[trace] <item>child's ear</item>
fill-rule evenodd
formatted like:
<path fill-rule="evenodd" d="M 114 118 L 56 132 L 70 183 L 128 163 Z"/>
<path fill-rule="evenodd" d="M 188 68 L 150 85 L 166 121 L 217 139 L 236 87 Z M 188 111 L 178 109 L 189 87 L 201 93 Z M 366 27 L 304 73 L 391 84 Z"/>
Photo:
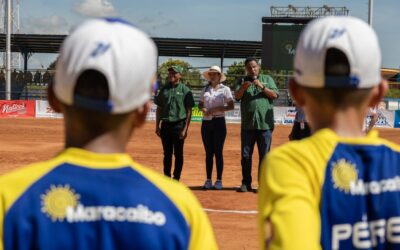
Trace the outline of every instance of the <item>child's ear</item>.
<path fill-rule="evenodd" d="M 52 83 L 51 82 L 48 86 L 47 92 L 47 96 L 50 107 L 56 112 L 59 113 L 61 113 L 61 104 L 55 95 L 54 90 L 54 84 Z"/>
<path fill-rule="evenodd" d="M 134 111 L 133 112 L 133 117 L 132 115 L 133 123 L 134 127 L 140 127 L 145 123 L 147 115 L 151 107 L 151 101 L 149 101 L 145 103 L 145 104 Z"/>
<path fill-rule="evenodd" d="M 300 85 L 293 79 L 295 78 L 291 78 L 289 81 L 289 91 L 292 98 L 295 101 L 296 105 L 301 107 L 304 106 L 305 102 L 304 95 Z"/>
<path fill-rule="evenodd" d="M 388 88 L 388 83 L 386 79 L 382 79 L 379 85 L 375 87 L 374 87 L 372 95 L 373 95 L 369 104 L 370 107 L 374 107 L 378 105 L 384 97 L 388 91 L 389 87 Z"/>

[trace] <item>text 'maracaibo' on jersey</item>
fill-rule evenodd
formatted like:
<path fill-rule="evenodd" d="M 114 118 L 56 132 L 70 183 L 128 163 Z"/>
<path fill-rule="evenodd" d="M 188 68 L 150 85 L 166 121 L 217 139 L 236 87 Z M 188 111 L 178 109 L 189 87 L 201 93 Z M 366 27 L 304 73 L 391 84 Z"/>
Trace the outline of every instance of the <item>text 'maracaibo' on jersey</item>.
<path fill-rule="evenodd" d="M 172 181 L 136 163 L 126 154 L 98 154 L 74 148 L 69 148 L 50 161 L 35 164 L 0 177 L 0 232 L 2 236 L 0 242 L 0 249 L 216 249 L 215 239 L 208 219 L 197 200 L 183 185 Z"/>
<path fill-rule="evenodd" d="M 270 234 L 266 242 L 262 240 L 261 245 L 267 245 L 271 249 L 333 249 L 400 249 L 400 147 L 383 139 L 379 138 L 377 132 L 373 131 L 363 138 L 340 138 L 332 130 L 324 129 L 319 131 L 311 137 L 301 141 L 291 142 L 278 148 L 269 154 L 263 164 L 259 194 L 259 218 L 260 238 L 265 240 L 265 235 Z"/>

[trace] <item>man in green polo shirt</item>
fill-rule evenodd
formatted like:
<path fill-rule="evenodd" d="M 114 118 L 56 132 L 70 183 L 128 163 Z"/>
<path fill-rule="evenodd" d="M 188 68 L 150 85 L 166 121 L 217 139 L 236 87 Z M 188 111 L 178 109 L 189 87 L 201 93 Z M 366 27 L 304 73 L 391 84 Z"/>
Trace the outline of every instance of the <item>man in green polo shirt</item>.
<path fill-rule="evenodd" d="M 273 106 L 273 100 L 278 98 L 278 90 L 273 79 L 269 76 L 260 74 L 260 67 L 255 58 L 246 58 L 245 65 L 247 75 L 239 80 L 236 87 L 235 99 L 241 102 L 241 155 L 242 177 L 242 185 L 236 190 L 239 192 L 253 191 L 251 184 L 252 180 L 251 172 L 252 166 L 252 156 L 255 143 L 257 142 L 259 157 L 259 166 L 264 156 L 270 149 L 272 133 L 274 127 Z"/>
<path fill-rule="evenodd" d="M 157 106 L 156 117 L 156 134 L 161 137 L 164 153 L 164 158 L 163 162 L 164 168 L 164 175 L 171 177 L 172 159 L 172 153 L 175 157 L 175 167 L 173 173 L 173 179 L 178 180 L 180 179 L 183 163 L 183 151 L 184 141 L 187 136 L 187 133 L 191 118 L 192 108 L 194 105 L 194 99 L 191 91 L 181 80 L 183 69 L 179 66 L 173 66 L 168 69 L 168 77 L 169 83 L 162 87 L 155 98 L 154 101 Z"/>

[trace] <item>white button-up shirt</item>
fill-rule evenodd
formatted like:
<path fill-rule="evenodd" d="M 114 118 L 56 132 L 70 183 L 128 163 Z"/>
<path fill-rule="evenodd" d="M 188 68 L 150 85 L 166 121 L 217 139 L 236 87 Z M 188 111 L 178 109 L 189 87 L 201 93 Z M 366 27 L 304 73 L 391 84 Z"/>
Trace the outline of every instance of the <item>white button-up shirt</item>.
<path fill-rule="evenodd" d="M 226 106 L 224 105 L 230 101 L 233 101 L 233 97 L 230 88 L 222 84 L 219 84 L 217 88 L 215 89 L 210 85 L 206 86 L 203 90 L 201 94 L 201 99 L 200 99 L 203 104 L 204 108 L 208 110 L 212 108 Z M 225 116 L 225 112 L 213 112 L 213 114 L 211 115 L 207 115 L 203 114 L 203 120 L 210 120 L 214 117 L 223 117 Z"/>

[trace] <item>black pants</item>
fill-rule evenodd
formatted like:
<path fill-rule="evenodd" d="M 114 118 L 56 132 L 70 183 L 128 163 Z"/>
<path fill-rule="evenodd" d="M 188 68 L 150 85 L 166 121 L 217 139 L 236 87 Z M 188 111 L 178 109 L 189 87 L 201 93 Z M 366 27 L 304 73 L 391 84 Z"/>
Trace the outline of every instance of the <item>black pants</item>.
<path fill-rule="evenodd" d="M 264 157 L 270 150 L 271 145 L 272 141 L 272 130 L 247 130 L 241 129 L 241 155 L 242 177 L 242 184 L 246 185 L 250 190 L 252 183 L 252 177 L 251 173 L 252 167 L 252 157 L 255 143 L 257 143 L 258 151 L 259 153 L 258 178 L 260 174 L 260 168 L 262 161 Z"/>
<path fill-rule="evenodd" d="M 211 120 L 203 120 L 201 130 L 202 139 L 206 154 L 206 169 L 207 179 L 212 179 L 213 161 L 214 155 L 216 160 L 217 176 L 217 180 L 222 180 L 223 166 L 224 165 L 223 158 L 223 149 L 226 136 L 227 132 L 225 118 L 221 117 L 219 118 L 214 118 Z"/>
<path fill-rule="evenodd" d="M 172 159 L 172 153 L 175 157 L 175 167 L 173 173 L 173 179 L 179 180 L 181 175 L 183 164 L 183 152 L 184 140 L 179 138 L 181 132 L 185 125 L 185 120 L 174 122 L 169 122 L 163 121 L 161 125 L 161 137 L 164 153 L 164 158 L 163 162 L 164 168 L 164 175 L 171 177 Z"/>
<path fill-rule="evenodd" d="M 311 131 L 309 126 L 307 122 L 303 122 L 303 126 L 300 122 L 294 121 L 291 134 L 289 139 L 292 140 L 300 140 L 304 138 L 308 137 L 311 135 Z"/>

